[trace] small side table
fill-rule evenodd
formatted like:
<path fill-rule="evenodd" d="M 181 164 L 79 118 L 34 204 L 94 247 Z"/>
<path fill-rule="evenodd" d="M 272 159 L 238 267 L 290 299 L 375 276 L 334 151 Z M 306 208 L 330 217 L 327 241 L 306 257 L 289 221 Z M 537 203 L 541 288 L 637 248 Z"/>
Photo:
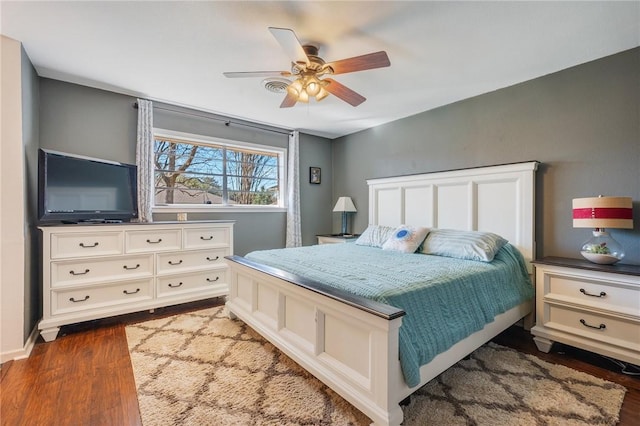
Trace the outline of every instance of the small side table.
<path fill-rule="evenodd" d="M 344 243 L 354 241 L 361 235 L 359 234 L 323 234 L 319 235 L 316 235 L 318 244 L 329 244 Z"/>
<path fill-rule="evenodd" d="M 628 265 L 600 265 L 583 260 L 554 257 L 547 257 L 533 262 L 536 272 L 536 324 L 531 331 L 538 349 L 548 353 L 553 343 L 557 341 L 640 366 L 640 266 Z"/>

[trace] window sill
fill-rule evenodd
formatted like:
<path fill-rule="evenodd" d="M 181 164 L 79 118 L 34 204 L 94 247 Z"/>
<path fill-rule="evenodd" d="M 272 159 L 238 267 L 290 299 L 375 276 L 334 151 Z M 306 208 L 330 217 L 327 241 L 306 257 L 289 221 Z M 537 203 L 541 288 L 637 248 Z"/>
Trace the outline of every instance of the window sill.
<path fill-rule="evenodd" d="M 208 212 L 223 213 L 279 213 L 288 211 L 285 207 L 263 206 L 241 206 L 226 205 L 204 205 L 200 206 L 188 205 L 184 205 L 180 206 L 154 206 L 152 210 L 153 213 L 204 213 Z"/>

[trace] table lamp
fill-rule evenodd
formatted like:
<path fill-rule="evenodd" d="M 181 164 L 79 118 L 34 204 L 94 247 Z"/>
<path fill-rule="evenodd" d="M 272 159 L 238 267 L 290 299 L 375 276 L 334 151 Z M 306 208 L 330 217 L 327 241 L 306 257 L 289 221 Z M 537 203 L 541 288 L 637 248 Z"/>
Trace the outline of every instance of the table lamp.
<path fill-rule="evenodd" d="M 604 264 L 612 264 L 622 259 L 625 254 L 621 245 L 609 235 L 605 228 L 633 229 L 632 210 L 632 199 L 628 197 L 613 197 L 600 196 L 594 197 L 573 199 L 573 228 L 594 228 L 592 238 L 583 244 L 581 251 L 582 256 L 593 263 Z"/>
<path fill-rule="evenodd" d="M 347 214 L 357 212 L 357 210 L 353 203 L 352 199 L 349 197 L 339 197 L 333 209 L 333 212 L 342 212 L 342 225 L 341 234 L 343 235 L 347 234 Z"/>

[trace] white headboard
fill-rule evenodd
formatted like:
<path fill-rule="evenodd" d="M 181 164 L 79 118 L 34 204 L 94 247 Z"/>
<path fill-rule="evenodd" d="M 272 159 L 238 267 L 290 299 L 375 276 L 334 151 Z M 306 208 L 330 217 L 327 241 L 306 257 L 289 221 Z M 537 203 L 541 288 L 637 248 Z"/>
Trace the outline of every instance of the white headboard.
<path fill-rule="evenodd" d="M 440 228 L 488 231 L 501 235 L 518 248 L 529 264 L 535 255 L 535 172 L 539 162 L 529 162 L 387 178 L 369 179 L 369 224 L 396 226 L 402 224 Z"/>

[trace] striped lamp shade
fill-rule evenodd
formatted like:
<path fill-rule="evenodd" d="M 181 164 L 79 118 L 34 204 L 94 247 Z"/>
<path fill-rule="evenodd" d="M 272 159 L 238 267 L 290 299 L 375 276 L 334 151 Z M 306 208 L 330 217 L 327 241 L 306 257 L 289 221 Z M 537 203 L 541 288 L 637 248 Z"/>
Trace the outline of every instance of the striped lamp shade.
<path fill-rule="evenodd" d="M 632 198 L 628 197 L 606 197 L 600 196 L 594 197 L 573 199 L 573 227 L 586 228 L 616 228 L 633 229 L 632 210 Z"/>

